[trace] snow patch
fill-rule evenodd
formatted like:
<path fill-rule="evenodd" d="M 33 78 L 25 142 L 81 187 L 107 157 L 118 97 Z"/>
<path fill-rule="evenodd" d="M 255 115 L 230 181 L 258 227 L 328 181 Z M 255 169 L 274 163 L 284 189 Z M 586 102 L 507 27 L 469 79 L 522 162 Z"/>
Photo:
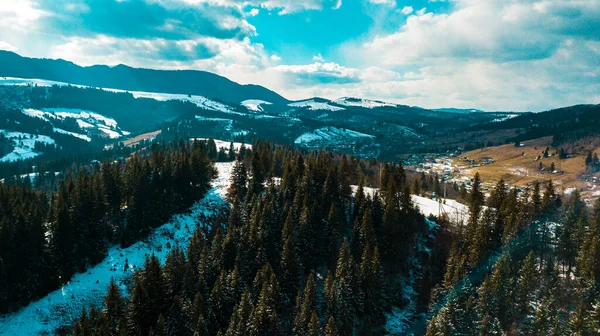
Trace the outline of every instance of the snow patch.
<path fill-rule="evenodd" d="M 368 108 L 370 109 L 382 107 L 397 107 L 397 105 L 392 103 L 388 103 L 380 101 L 348 97 L 344 97 L 333 101 L 337 104 L 346 106 L 359 107 Z"/>
<path fill-rule="evenodd" d="M 310 144 L 316 142 L 324 142 L 340 141 L 346 139 L 352 138 L 356 139 L 360 138 L 367 139 L 374 139 L 375 136 L 346 129 L 341 129 L 334 127 L 326 127 L 317 129 L 312 132 L 305 133 L 295 139 L 294 143 L 300 145 L 305 145 Z"/>
<path fill-rule="evenodd" d="M 0 130 L 0 133 L 13 142 L 15 146 L 12 152 L 0 158 L 0 162 L 11 162 L 33 158 L 41 154 L 34 151 L 36 141 L 37 142 L 54 145 L 55 141 L 50 137 L 44 135 L 40 135 L 2 130 Z"/>
<path fill-rule="evenodd" d="M 73 132 L 71 132 L 58 128 L 53 128 L 53 132 L 68 135 L 70 135 L 77 138 L 84 140 L 88 142 L 91 142 L 91 138 L 89 136 Z"/>
<path fill-rule="evenodd" d="M 309 100 L 308 100 L 296 102 L 288 104 L 288 106 L 302 108 L 302 107 L 307 108 L 311 110 L 321 110 L 336 111 L 340 111 L 345 110 L 345 109 L 341 107 L 333 106 L 326 102 L 318 102 L 313 99 Z"/>
<path fill-rule="evenodd" d="M 261 100 L 249 99 L 251 100 L 246 100 L 241 102 L 241 105 L 245 106 L 248 110 L 256 112 L 264 112 L 264 108 L 260 105 L 272 105 L 272 103 L 265 101 Z"/>

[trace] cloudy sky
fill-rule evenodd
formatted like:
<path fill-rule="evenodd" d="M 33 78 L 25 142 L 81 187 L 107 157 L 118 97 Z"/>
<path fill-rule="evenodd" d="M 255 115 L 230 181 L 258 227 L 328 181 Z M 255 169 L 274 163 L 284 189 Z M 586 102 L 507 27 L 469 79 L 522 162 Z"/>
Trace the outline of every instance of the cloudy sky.
<path fill-rule="evenodd" d="M 61 58 L 83 65 L 101 64 L 170 69 L 198 69 L 218 73 L 238 82 L 261 84 L 292 100 L 316 96 L 331 98 L 354 96 L 428 107 L 449 107 L 533 111 L 582 103 L 600 103 L 600 0 L 0 0 L 0 48 L 32 57 Z"/>

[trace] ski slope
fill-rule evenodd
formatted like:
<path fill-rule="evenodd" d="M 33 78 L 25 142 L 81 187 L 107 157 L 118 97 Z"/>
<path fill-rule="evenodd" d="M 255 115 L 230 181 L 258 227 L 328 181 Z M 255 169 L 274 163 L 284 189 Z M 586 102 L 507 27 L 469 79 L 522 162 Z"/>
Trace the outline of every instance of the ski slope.
<path fill-rule="evenodd" d="M 125 294 L 124 280 L 130 279 L 134 271 L 143 266 L 145 256 L 154 253 L 162 263 L 165 259 L 172 247 L 179 246 L 185 250 L 197 225 L 208 225 L 202 220 L 218 215 L 220 209 L 226 205 L 223 199 L 229 184 L 230 173 L 233 163 L 216 163 L 218 177 L 212 182 L 212 188 L 203 199 L 194 205 L 189 213 L 176 215 L 166 224 L 156 229 L 146 241 L 141 241 L 127 248 L 123 249 L 116 247 L 109 249 L 108 255 L 102 262 L 83 273 L 76 274 L 69 283 L 39 300 L 31 303 L 26 307 L 12 314 L 0 317 L 0 335 L 51 335 L 59 327 L 70 325 L 81 314 L 82 308 L 92 305 L 100 306 L 112 278 L 117 282 Z M 126 258 L 129 266 L 125 268 Z"/>

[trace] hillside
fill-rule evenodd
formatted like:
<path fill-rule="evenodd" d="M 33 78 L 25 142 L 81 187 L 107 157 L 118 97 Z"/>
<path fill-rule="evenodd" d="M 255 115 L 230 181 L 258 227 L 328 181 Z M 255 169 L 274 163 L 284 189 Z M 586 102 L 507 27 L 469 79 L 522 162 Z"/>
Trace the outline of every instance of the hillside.
<path fill-rule="evenodd" d="M 567 193 L 572 193 L 577 188 L 585 199 L 594 199 L 600 196 L 600 184 L 598 180 L 600 174 L 585 163 L 588 153 L 600 153 L 600 145 L 597 137 L 589 138 L 579 143 L 569 143 L 556 147 L 552 147 L 553 137 L 544 137 L 523 142 L 517 147 L 513 143 L 504 145 L 484 148 L 463 153 L 455 164 L 462 176 L 473 177 L 477 172 L 490 187 L 502 178 L 508 184 L 523 188 L 531 185 L 536 181 L 544 181 L 553 180 L 558 189 Z M 562 159 L 560 156 L 559 151 L 566 153 Z"/>
<path fill-rule="evenodd" d="M 0 50 L 0 76 L 7 77 L 32 78 L 49 80 L 87 86 L 118 89 L 130 91 L 142 91 L 164 93 L 192 95 L 198 95 L 237 104 L 247 99 L 259 99 L 278 104 L 284 104 L 288 101 L 278 94 L 261 86 L 255 85 L 241 85 L 221 76 L 206 71 L 184 70 L 172 71 L 134 68 L 124 65 L 120 65 L 112 67 L 101 65 L 82 67 L 71 62 L 60 60 L 26 58 L 14 53 Z"/>

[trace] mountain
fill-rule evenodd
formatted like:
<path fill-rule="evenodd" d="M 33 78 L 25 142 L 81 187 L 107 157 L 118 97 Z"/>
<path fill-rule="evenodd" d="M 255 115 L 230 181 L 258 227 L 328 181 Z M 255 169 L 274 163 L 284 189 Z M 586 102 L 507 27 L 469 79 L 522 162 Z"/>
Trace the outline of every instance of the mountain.
<path fill-rule="evenodd" d="M 131 91 L 139 91 L 176 94 L 197 95 L 237 104 L 249 99 L 263 100 L 275 104 L 285 104 L 289 102 L 284 97 L 268 89 L 258 85 L 241 85 L 226 78 L 206 71 L 186 70 L 158 70 L 135 68 L 124 65 L 119 65 L 112 67 L 101 65 L 82 67 L 64 60 L 40 59 L 23 57 L 15 53 L 6 51 L 0 51 L 0 77 L 36 78 L 87 86 L 117 89 Z"/>

